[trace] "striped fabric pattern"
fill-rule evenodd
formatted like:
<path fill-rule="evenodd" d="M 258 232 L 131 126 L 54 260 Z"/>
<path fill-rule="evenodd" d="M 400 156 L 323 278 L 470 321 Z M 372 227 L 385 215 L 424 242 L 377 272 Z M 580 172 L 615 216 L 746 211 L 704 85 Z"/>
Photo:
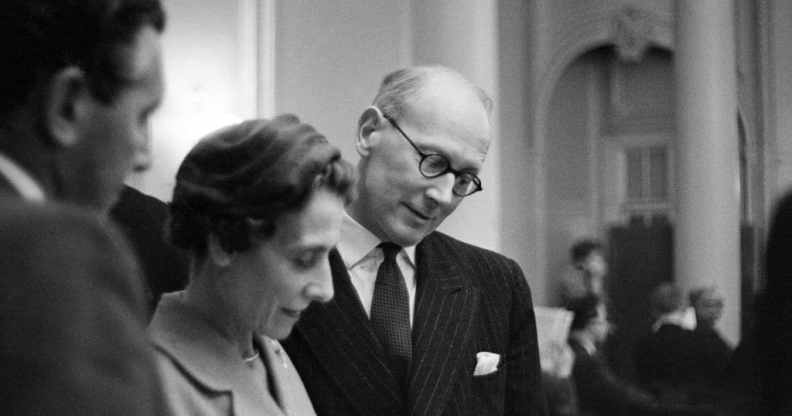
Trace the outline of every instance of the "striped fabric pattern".
<path fill-rule="evenodd" d="M 306 312 L 284 345 L 303 379 L 318 415 L 448 415 L 545 415 L 546 411 L 540 385 L 540 375 L 535 326 L 530 290 L 518 264 L 504 256 L 463 243 L 436 231 L 427 237 L 416 247 L 416 265 L 417 293 L 412 335 L 413 353 L 407 402 L 399 394 L 399 388 L 387 367 L 382 351 L 338 253 L 332 252 L 330 261 L 335 287 L 335 299 L 325 304 L 314 304 Z M 495 373 L 473 377 L 477 353 L 482 351 L 501 354 L 501 364 Z"/>

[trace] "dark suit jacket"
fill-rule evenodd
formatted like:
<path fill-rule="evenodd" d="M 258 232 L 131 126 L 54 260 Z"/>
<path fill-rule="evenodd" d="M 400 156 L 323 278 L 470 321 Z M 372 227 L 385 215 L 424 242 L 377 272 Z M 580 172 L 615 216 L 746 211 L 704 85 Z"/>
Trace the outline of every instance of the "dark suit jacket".
<path fill-rule="evenodd" d="M 663 324 L 657 330 L 646 335 L 637 342 L 634 352 L 635 367 L 638 379 L 642 386 L 657 395 L 663 400 L 679 402 L 689 402 L 688 394 L 691 384 L 695 382 L 694 373 L 695 364 L 697 359 L 693 341 L 693 331 L 688 330 L 672 324 Z"/>
<path fill-rule="evenodd" d="M 599 353 L 589 354 L 583 346 L 575 339 L 570 339 L 569 344 L 575 355 L 575 361 L 572 375 L 578 396 L 578 401 L 581 415 L 592 416 L 626 416 L 663 414 L 655 399 L 650 394 L 631 385 L 626 381 L 621 379 L 613 373 L 604 359 Z"/>
<path fill-rule="evenodd" d="M 145 336 L 143 293 L 137 275 L 137 266 L 118 232 L 109 228 L 94 215 L 76 208 L 54 204 L 29 204 L 15 197 L 0 200 L 0 340 L 0 399 L 3 414 L 24 415 L 159 415 L 164 408 L 152 353 Z"/>
<path fill-rule="evenodd" d="M 382 416 L 395 415 L 546 415 L 546 408 L 541 386 L 535 323 L 529 287 L 518 265 L 513 261 L 493 252 L 471 246 L 435 231 L 416 247 L 416 270 L 417 292 L 412 332 L 413 355 L 406 401 L 388 369 L 382 351 L 339 254 L 333 250 L 330 259 L 335 288 L 335 299 L 325 304 L 314 304 L 307 310 L 284 345 L 300 373 L 318 415 Z M 473 377 L 477 353 L 483 350 L 502 355 L 498 371 L 490 375 Z"/>
<path fill-rule="evenodd" d="M 132 187 L 125 186 L 118 200 L 111 210 L 110 216 L 120 227 L 131 244 L 143 269 L 147 292 L 148 316 L 151 317 L 158 301 L 163 293 L 181 290 L 187 285 L 189 266 L 187 253 L 171 245 L 164 237 L 165 225 L 169 214 L 167 204 L 154 197 L 144 194 Z"/>

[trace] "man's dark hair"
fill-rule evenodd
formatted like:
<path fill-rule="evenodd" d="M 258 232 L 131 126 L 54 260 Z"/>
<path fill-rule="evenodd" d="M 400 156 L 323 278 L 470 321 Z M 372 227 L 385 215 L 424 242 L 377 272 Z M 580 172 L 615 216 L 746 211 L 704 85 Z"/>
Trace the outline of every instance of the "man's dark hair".
<path fill-rule="evenodd" d="M 583 261 L 593 252 L 602 252 L 604 248 L 601 242 L 597 240 L 591 239 L 585 239 L 576 241 L 570 249 L 570 257 L 574 265 Z"/>
<path fill-rule="evenodd" d="M 97 98 L 107 103 L 111 102 L 122 88 L 132 81 L 125 74 L 127 63 L 118 49 L 131 43 L 141 28 L 148 25 L 160 32 L 164 29 L 165 15 L 159 0 L 6 0 L 0 8 L 0 50 L 4 51 L 3 75 L 0 79 L 0 118 L 4 118 L 25 102 L 35 90 L 37 86 L 46 84 L 57 71 L 69 67 L 76 67 L 84 71 L 91 91 Z"/>
<path fill-rule="evenodd" d="M 655 287 L 650 294 L 650 299 L 649 299 L 651 311 L 656 318 L 669 313 L 679 310 L 683 308 L 685 299 L 683 290 L 676 284 L 672 282 L 664 282 Z"/>

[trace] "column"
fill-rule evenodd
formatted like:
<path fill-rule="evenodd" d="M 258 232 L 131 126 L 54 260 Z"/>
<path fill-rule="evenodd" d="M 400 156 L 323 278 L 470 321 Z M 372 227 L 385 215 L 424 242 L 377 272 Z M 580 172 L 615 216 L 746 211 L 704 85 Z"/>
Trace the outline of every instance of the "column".
<path fill-rule="evenodd" d="M 739 339 L 740 316 L 740 289 L 739 182 L 735 47 L 733 4 L 730 0 L 676 0 L 675 52 L 676 110 L 676 143 L 677 199 L 674 237 L 675 277 L 685 290 L 699 285 L 716 284 L 725 297 L 726 305 L 720 327 L 727 339 L 735 343 Z"/>
<path fill-rule="evenodd" d="M 492 116 L 493 126 L 496 122 L 498 105 L 497 94 L 497 0 L 424 1 L 415 0 L 411 2 L 412 30 L 413 35 L 412 44 L 413 64 L 441 64 L 455 69 L 489 93 L 495 101 L 495 112 Z M 470 243 L 499 251 L 501 221 L 499 160 L 500 148 L 497 126 L 494 126 L 492 143 L 481 175 L 484 191 L 467 198 L 443 224 L 441 230 Z"/>

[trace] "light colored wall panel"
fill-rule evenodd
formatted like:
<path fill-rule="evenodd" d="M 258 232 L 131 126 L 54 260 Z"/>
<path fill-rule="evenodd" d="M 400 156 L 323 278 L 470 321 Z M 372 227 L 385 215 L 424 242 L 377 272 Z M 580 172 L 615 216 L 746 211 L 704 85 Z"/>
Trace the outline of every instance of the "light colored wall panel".
<path fill-rule="evenodd" d="M 166 92 L 163 104 L 152 120 L 152 144 L 153 162 L 149 171 L 132 177 L 128 183 L 163 200 L 170 200 L 176 170 L 189 149 L 204 135 L 222 126 L 254 116 L 257 110 L 257 71 L 264 67 L 256 60 L 256 0 L 221 1 L 217 0 L 165 0 L 164 5 L 168 14 L 167 29 L 162 39 L 165 71 Z"/>
<path fill-rule="evenodd" d="M 293 112 L 314 126 L 342 149 L 345 157 L 353 163 L 359 159 L 353 147 L 358 117 L 372 100 L 385 73 L 410 64 L 409 2 L 382 0 L 350 0 L 336 1 L 290 0 L 277 2 L 275 110 L 279 113 Z"/>

